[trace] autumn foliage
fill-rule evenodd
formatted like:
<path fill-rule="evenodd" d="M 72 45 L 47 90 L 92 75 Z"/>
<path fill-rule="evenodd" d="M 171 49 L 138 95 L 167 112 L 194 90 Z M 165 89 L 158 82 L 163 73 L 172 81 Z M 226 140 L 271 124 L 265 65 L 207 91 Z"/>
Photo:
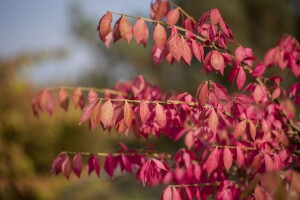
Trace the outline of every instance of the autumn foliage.
<path fill-rule="evenodd" d="M 158 86 L 150 84 L 140 75 L 132 81 L 117 83 L 113 89 L 85 88 L 81 87 L 75 88 L 67 87 L 42 89 L 34 98 L 32 103 L 34 114 L 38 116 L 45 111 L 52 116 L 54 109 L 54 100 L 53 91 L 57 91 L 57 101 L 61 108 L 67 111 L 71 97 L 75 108 L 82 108 L 82 114 L 78 123 L 88 123 L 91 131 L 99 127 L 109 132 L 116 132 L 128 136 L 132 134 L 137 139 L 145 139 L 164 136 L 175 142 L 182 139 L 185 145 L 175 152 L 157 152 L 154 148 L 133 149 L 120 142 L 120 149 L 113 153 L 97 153 L 61 152 L 54 161 L 50 172 L 56 174 L 63 173 L 68 180 L 72 172 L 79 178 L 85 164 L 88 174 L 95 173 L 100 177 L 101 168 L 112 178 L 117 168 L 126 173 L 136 173 L 136 177 L 144 186 L 149 185 L 165 184 L 166 188 L 162 193 L 161 200 L 198 199 L 298 199 L 300 194 L 299 154 L 300 134 L 300 127 L 295 108 L 300 106 L 300 83 L 295 83 L 286 88 L 282 86 L 283 78 L 279 75 L 267 76 L 265 72 L 271 68 L 278 67 L 282 70 L 290 70 L 290 76 L 300 77 L 300 46 L 298 41 L 290 35 L 284 35 L 275 47 L 267 51 L 263 60 L 259 60 L 251 49 L 235 41 L 231 30 L 222 17 L 217 8 L 204 13 L 198 21 L 190 16 L 181 8 L 165 0 L 156 0 L 150 6 L 150 19 L 107 11 L 99 21 L 98 31 L 101 41 L 108 47 L 122 38 L 129 44 L 133 39 L 143 46 L 152 45 L 152 56 L 154 63 L 159 64 L 165 60 L 169 63 L 182 62 L 190 65 L 193 59 L 203 64 L 201 69 L 207 73 L 215 72 L 223 77 L 226 68 L 230 69 L 228 78 L 239 89 L 230 95 L 224 86 L 209 80 L 202 83 L 194 94 L 186 93 L 164 93 Z M 236 45 L 235 49 L 229 49 L 228 43 Z M 112 25 L 115 16 L 121 17 Z M 134 26 L 127 18 L 135 19 Z M 153 26 L 153 33 L 150 33 L 148 26 Z M 147 41 L 152 36 L 154 44 Z"/>

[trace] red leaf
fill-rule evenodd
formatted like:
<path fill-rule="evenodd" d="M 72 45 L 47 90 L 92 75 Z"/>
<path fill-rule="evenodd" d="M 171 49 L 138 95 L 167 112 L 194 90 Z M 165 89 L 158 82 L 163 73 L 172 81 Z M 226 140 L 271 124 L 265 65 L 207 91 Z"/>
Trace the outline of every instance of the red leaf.
<path fill-rule="evenodd" d="M 161 24 L 157 23 L 154 29 L 153 38 L 156 45 L 161 49 L 163 49 L 167 39 L 167 34 L 164 27 Z"/>
<path fill-rule="evenodd" d="M 174 187 L 172 187 L 173 196 L 172 200 L 181 200 L 180 194 L 178 190 Z"/>
<path fill-rule="evenodd" d="M 77 176 L 79 179 L 81 174 L 82 168 L 82 157 L 81 153 L 76 153 L 74 157 L 73 156 L 72 167 L 73 171 Z"/>
<path fill-rule="evenodd" d="M 111 125 L 113 117 L 113 106 L 111 100 L 107 100 L 101 107 L 100 122 L 101 120 L 104 129 L 108 128 Z"/>
<path fill-rule="evenodd" d="M 94 100 L 99 98 L 99 97 L 98 93 L 93 90 L 90 90 L 88 94 L 88 102 L 89 104 L 93 102 Z"/>
<path fill-rule="evenodd" d="M 220 71 L 223 76 L 223 73 L 225 65 L 224 59 L 221 53 L 217 51 L 213 51 L 211 55 L 211 57 L 210 61 L 212 66 L 215 70 Z"/>
<path fill-rule="evenodd" d="M 259 103 L 262 99 L 264 95 L 264 92 L 261 86 L 259 85 L 257 85 L 254 90 L 253 93 L 254 101 L 255 99 L 256 103 Z"/>
<path fill-rule="evenodd" d="M 229 98 L 228 92 L 227 92 L 226 88 L 219 84 L 215 83 L 211 81 L 211 83 L 212 83 L 214 87 L 213 86 L 213 91 L 217 98 L 224 100 L 228 100 Z"/>
<path fill-rule="evenodd" d="M 193 198 L 193 196 L 190 188 L 189 187 L 185 187 L 185 189 L 187 200 L 192 200 Z"/>
<path fill-rule="evenodd" d="M 245 48 L 243 46 L 239 46 L 235 51 L 235 58 L 238 63 L 238 64 L 242 62 L 247 57 Z"/>
<path fill-rule="evenodd" d="M 236 151 L 237 155 L 237 163 L 239 168 L 241 168 L 244 162 L 244 154 L 242 150 L 238 147 L 236 149 L 237 153 Z"/>
<path fill-rule="evenodd" d="M 168 49 L 170 53 L 175 59 L 179 63 L 182 56 L 182 43 L 181 39 L 178 34 L 179 33 L 173 33 L 170 37 L 168 43 Z"/>
<path fill-rule="evenodd" d="M 84 107 L 83 111 L 80 118 L 80 122 L 79 124 L 83 123 L 85 121 L 90 118 L 90 117 L 92 113 L 94 108 L 99 101 L 100 100 L 97 100 L 92 103 Z"/>
<path fill-rule="evenodd" d="M 201 62 L 204 60 L 204 49 L 202 45 L 198 43 L 194 40 L 192 40 L 192 46 L 193 52 L 196 58 Z"/>
<path fill-rule="evenodd" d="M 98 30 L 99 32 L 99 36 L 102 41 L 105 40 L 106 36 L 112 32 L 111 25 L 112 20 L 112 16 L 111 12 L 106 12 L 106 14 L 102 16 L 102 17 L 99 22 Z"/>
<path fill-rule="evenodd" d="M 260 63 L 256 65 L 256 67 L 252 73 L 252 76 L 257 77 L 258 77 L 264 74 L 266 67 L 263 63 Z"/>
<path fill-rule="evenodd" d="M 234 137 L 237 138 L 241 136 L 245 133 L 246 127 L 246 120 L 239 122 L 236 126 L 234 130 Z"/>
<path fill-rule="evenodd" d="M 126 101 L 125 100 L 124 109 L 124 120 L 127 127 L 130 127 L 132 123 L 133 117 L 133 113 L 131 105 Z"/>
<path fill-rule="evenodd" d="M 59 90 L 58 95 L 58 100 L 60 107 L 66 111 L 68 110 L 69 102 L 69 98 L 68 94 L 66 90 L 62 88 L 62 89 Z"/>
<path fill-rule="evenodd" d="M 137 20 L 133 28 L 133 35 L 135 39 L 138 44 L 141 43 L 142 43 L 145 47 L 148 39 L 149 33 L 149 32 L 148 28 L 143 18 L 141 18 Z"/>
<path fill-rule="evenodd" d="M 185 39 L 186 38 L 181 37 L 182 45 L 182 57 L 185 62 L 189 65 L 190 65 L 192 58 L 192 54 L 191 49 L 189 45 Z"/>
<path fill-rule="evenodd" d="M 237 83 L 238 89 L 240 90 L 243 86 L 245 83 L 246 79 L 246 75 L 244 69 L 241 67 L 240 66 L 236 81 Z"/>
<path fill-rule="evenodd" d="M 261 162 L 261 158 L 260 154 L 257 154 L 254 158 L 252 164 L 254 171 L 256 171 L 260 168 Z"/>
<path fill-rule="evenodd" d="M 162 200 L 173 200 L 173 199 L 172 196 L 173 198 L 172 192 L 173 194 L 172 189 L 172 187 L 168 186 L 163 192 L 161 199 Z"/>
<path fill-rule="evenodd" d="M 211 110 L 211 112 L 208 119 L 208 125 L 211 129 L 213 132 L 214 133 L 216 133 L 218 125 L 219 125 L 219 122 L 218 117 L 213 107 Z"/>
<path fill-rule="evenodd" d="M 274 167 L 274 164 L 272 159 L 268 154 L 264 154 L 264 158 L 265 162 L 266 171 L 273 171 Z"/>
<path fill-rule="evenodd" d="M 93 154 L 92 153 L 88 159 L 87 164 L 88 175 L 90 175 L 94 170 L 99 178 L 100 176 L 100 169 L 99 160 L 97 156 Z"/>
<path fill-rule="evenodd" d="M 226 147 L 225 146 L 224 151 L 223 160 L 225 168 L 226 168 L 226 169 L 228 173 L 230 168 L 231 168 L 233 160 L 233 157 L 231 151 Z"/>
<path fill-rule="evenodd" d="M 96 100 L 97 103 L 96 104 L 93 109 L 92 113 L 90 117 L 90 128 L 92 129 L 96 128 L 99 124 L 100 123 L 101 111 L 101 102 L 100 100 Z"/>
<path fill-rule="evenodd" d="M 180 12 L 178 8 L 174 8 L 176 9 L 171 9 L 173 10 L 169 11 L 166 17 L 166 23 L 171 25 L 175 25 L 178 21 L 180 16 Z"/>
<path fill-rule="evenodd" d="M 198 89 L 198 99 L 199 105 L 203 106 L 202 107 L 207 103 L 208 99 L 208 82 L 204 82 L 206 83 L 200 85 Z"/>
<path fill-rule="evenodd" d="M 149 117 L 150 115 L 150 111 L 148 105 L 145 101 L 142 100 L 142 101 L 139 107 L 139 112 L 142 123 L 144 124 Z"/>
<path fill-rule="evenodd" d="M 63 163 L 67 158 L 68 157 L 66 153 L 60 153 L 55 159 L 52 164 L 51 171 L 51 173 L 55 173 L 57 176 L 62 170 L 62 165 Z"/>
<path fill-rule="evenodd" d="M 272 94 L 272 100 L 273 100 L 279 97 L 281 93 L 281 89 L 279 87 L 275 89 Z"/>
<path fill-rule="evenodd" d="M 74 89 L 73 94 L 73 101 L 75 109 L 77 109 L 78 105 L 82 110 L 85 104 L 85 102 L 82 90 L 80 89 L 82 88 L 76 87 L 78 88 Z"/>
<path fill-rule="evenodd" d="M 256 134 L 257 130 L 256 127 L 250 119 L 249 122 L 249 126 L 251 138 L 253 139 L 254 142 L 256 138 Z"/>
<path fill-rule="evenodd" d="M 218 9 L 212 9 L 210 12 L 210 18 L 212 25 L 217 25 L 215 24 L 219 23 L 220 19 L 221 19 L 221 15 Z"/>
<path fill-rule="evenodd" d="M 45 90 L 42 90 L 39 96 L 38 100 L 38 104 L 41 111 L 45 111 L 51 116 L 53 112 L 54 108 L 54 99 L 52 93 L 47 89 L 43 89 Z"/>
<path fill-rule="evenodd" d="M 158 168 L 162 169 L 163 170 L 168 171 L 162 162 L 154 158 L 152 158 L 152 160 Z"/>
<path fill-rule="evenodd" d="M 133 34 L 132 31 L 133 33 L 132 27 L 128 19 L 123 15 L 122 16 L 120 22 L 119 29 L 121 37 L 126 41 L 128 42 L 126 43 L 130 43 L 130 41 L 132 38 Z"/>
<path fill-rule="evenodd" d="M 114 157 L 110 155 L 109 155 L 105 158 L 104 163 L 104 168 L 108 175 L 110 175 L 112 178 L 114 175 L 114 171 L 116 166 L 115 165 Z"/>
<path fill-rule="evenodd" d="M 112 31 L 113 35 L 114 41 L 115 42 L 122 38 L 120 31 L 120 22 L 122 18 L 122 15 L 116 22 L 113 28 L 113 33 Z"/>
<path fill-rule="evenodd" d="M 219 162 L 219 151 L 217 147 L 211 152 L 211 153 L 208 158 L 206 162 L 206 168 L 208 173 L 208 177 L 215 169 L 217 169 Z"/>
<path fill-rule="evenodd" d="M 166 114 L 164 110 L 163 106 L 157 103 L 156 102 L 155 113 L 155 117 L 156 121 L 161 128 L 165 127 L 167 122 L 166 118 Z"/>
<path fill-rule="evenodd" d="M 66 156 L 66 157 L 63 163 L 62 164 L 62 171 L 64 175 L 68 180 L 72 171 L 71 162 L 69 156 Z"/>

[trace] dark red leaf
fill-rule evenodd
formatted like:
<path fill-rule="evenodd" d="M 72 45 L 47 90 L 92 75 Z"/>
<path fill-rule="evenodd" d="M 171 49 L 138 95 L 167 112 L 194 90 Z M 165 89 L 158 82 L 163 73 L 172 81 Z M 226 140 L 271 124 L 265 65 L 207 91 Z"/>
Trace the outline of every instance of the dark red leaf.
<path fill-rule="evenodd" d="M 77 176 L 79 179 L 81 174 L 82 168 L 82 157 L 81 153 L 76 153 L 74 157 L 73 156 L 72 167 L 73 171 Z"/>
<path fill-rule="evenodd" d="M 68 180 L 72 171 L 71 161 L 70 160 L 69 156 L 66 156 L 66 157 L 63 163 L 62 164 L 62 171 L 64 175 Z"/>
<path fill-rule="evenodd" d="M 114 171 L 116 166 L 115 165 L 114 157 L 111 155 L 109 155 L 105 158 L 104 163 L 104 168 L 108 175 L 110 175 L 112 178 L 114 175 Z"/>
<path fill-rule="evenodd" d="M 68 157 L 66 153 L 62 152 L 64 153 L 61 153 L 57 156 L 53 162 L 51 170 L 51 173 L 55 173 L 56 175 L 60 173 L 62 170 L 62 165 L 63 163 L 67 158 Z"/>

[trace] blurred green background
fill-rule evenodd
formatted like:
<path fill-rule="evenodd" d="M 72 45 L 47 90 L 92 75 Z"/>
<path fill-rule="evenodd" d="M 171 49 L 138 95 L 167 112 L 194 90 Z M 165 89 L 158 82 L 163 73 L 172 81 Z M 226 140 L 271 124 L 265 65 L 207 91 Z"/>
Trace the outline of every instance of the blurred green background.
<path fill-rule="evenodd" d="M 128 0 L 124 1 L 112 0 L 76 0 L 72 1 L 64 0 L 26 0 L 22 1 L 12 0 L 0 0 L 0 154 L 0 199 L 159 199 L 163 186 L 152 188 L 143 188 L 140 183 L 136 183 L 134 175 L 123 175 L 118 173 L 113 180 L 102 172 L 99 180 L 94 174 L 88 178 L 85 172 L 79 181 L 73 174 L 69 182 L 62 175 L 48 177 L 52 161 L 58 153 L 65 150 L 72 151 L 105 152 L 116 151 L 119 141 L 135 146 L 141 146 L 148 141 L 135 142 L 133 138 L 115 134 L 109 135 L 98 129 L 93 132 L 89 132 L 86 124 L 78 126 L 80 111 L 73 109 L 72 105 L 67 114 L 57 107 L 53 118 L 43 114 L 39 120 L 34 117 L 31 110 L 31 100 L 36 92 L 45 86 L 64 85 L 76 85 L 97 87 L 101 88 L 112 87 L 116 81 L 133 79 L 137 75 L 142 73 L 149 82 L 161 86 L 163 90 L 187 91 L 194 95 L 199 83 L 208 79 L 212 79 L 227 86 L 230 91 L 237 88 L 226 81 L 227 70 L 224 77 L 216 76 L 212 74 L 208 76 L 201 71 L 201 64 L 195 61 L 189 67 L 179 64 L 169 65 L 164 61 L 161 66 L 154 65 L 151 59 L 151 39 L 146 49 L 134 43 L 133 39 L 129 46 L 122 40 L 107 50 L 98 38 L 96 30 L 99 18 L 108 10 L 143 16 L 148 16 L 150 0 Z M 264 51 L 275 46 L 282 33 L 289 33 L 300 39 L 300 4 L 298 0 L 229 0 L 225 1 L 213 0 L 186 0 L 177 2 L 193 16 L 198 19 L 203 12 L 215 7 L 219 8 L 224 19 L 232 29 L 235 39 L 246 46 L 253 48 L 256 57 L 262 59 Z M 163 137 L 162 141 L 152 138 L 149 142 L 156 143 L 159 148 L 163 142 L 164 148 L 170 151 L 174 145 Z M 297 80 L 290 77 L 286 84 Z"/>

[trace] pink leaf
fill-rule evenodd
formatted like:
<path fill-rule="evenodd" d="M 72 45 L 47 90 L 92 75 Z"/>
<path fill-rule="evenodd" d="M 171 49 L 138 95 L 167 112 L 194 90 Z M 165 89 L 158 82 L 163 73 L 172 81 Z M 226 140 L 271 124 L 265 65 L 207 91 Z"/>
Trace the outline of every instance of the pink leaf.
<path fill-rule="evenodd" d="M 212 151 L 208 158 L 206 162 L 206 166 L 208 174 L 208 176 L 216 169 L 217 169 L 219 162 L 219 151 L 217 147 L 213 150 Z"/>
<path fill-rule="evenodd" d="M 235 51 L 235 58 L 238 63 L 238 64 L 242 62 L 247 57 L 245 48 L 243 46 L 239 46 Z"/>
<path fill-rule="evenodd" d="M 112 122 L 113 116 L 113 106 L 111 100 L 107 100 L 101 107 L 100 119 L 102 123 L 104 129 L 110 126 Z"/>
<path fill-rule="evenodd" d="M 257 77 L 258 77 L 264 74 L 266 67 L 264 63 L 258 63 L 256 66 L 256 67 L 252 73 L 252 76 Z"/>
<path fill-rule="evenodd" d="M 161 128 L 165 127 L 167 122 L 166 118 L 166 114 L 164 110 L 163 106 L 157 103 L 156 102 L 155 113 L 155 117 L 156 121 L 159 125 Z"/>
<path fill-rule="evenodd" d="M 174 8 L 176 9 L 171 9 L 173 10 L 169 11 L 166 17 L 166 23 L 171 25 L 175 25 L 178 21 L 180 16 L 180 12 L 178 8 Z"/>
<path fill-rule="evenodd" d="M 130 127 L 132 123 L 133 117 L 133 113 L 131 105 L 126 101 L 125 100 L 124 109 L 124 120 L 127 127 Z"/>
<path fill-rule="evenodd" d="M 73 101 L 75 109 L 77 109 L 78 105 L 82 110 L 85 104 L 85 102 L 82 90 L 80 89 L 82 88 L 76 87 L 78 88 L 74 89 L 73 94 Z"/>
<path fill-rule="evenodd" d="M 168 43 L 168 49 L 170 53 L 175 59 L 179 63 L 182 56 L 182 42 L 180 36 L 179 37 L 178 33 L 173 33 L 170 37 Z"/>
<path fill-rule="evenodd" d="M 219 122 L 218 117 L 215 111 L 216 110 L 212 108 L 211 111 L 211 112 L 208 119 L 208 125 L 211 129 L 213 132 L 214 133 L 216 133 Z"/>
<path fill-rule="evenodd" d="M 245 134 L 246 128 L 246 120 L 239 122 L 236 126 L 234 130 L 234 137 L 237 138 Z"/>
<path fill-rule="evenodd" d="M 276 99 L 280 96 L 281 92 L 281 91 L 280 87 L 277 87 L 272 93 L 272 100 Z"/>
<path fill-rule="evenodd" d="M 212 25 L 217 25 L 215 24 L 219 23 L 220 19 L 221 19 L 221 15 L 218 9 L 212 9 L 210 12 L 210 18 Z"/>
<path fill-rule="evenodd" d="M 66 157 L 63 163 L 62 164 L 62 171 L 64 175 L 68 180 L 72 171 L 71 162 L 69 156 L 66 156 Z"/>
<path fill-rule="evenodd" d="M 197 59 L 201 62 L 204 60 L 204 51 L 203 46 L 198 43 L 194 40 L 192 40 L 192 47 L 193 53 Z"/>
<path fill-rule="evenodd" d="M 210 61 L 212 66 L 215 70 L 220 71 L 223 76 L 223 70 L 225 66 L 225 64 L 224 59 L 221 53 L 217 51 L 213 51 L 211 57 Z"/>
<path fill-rule="evenodd" d="M 244 154 L 242 150 L 238 147 L 236 147 L 236 152 L 237 150 L 236 154 L 237 152 L 237 163 L 239 168 L 241 168 L 244 163 Z"/>
<path fill-rule="evenodd" d="M 154 29 L 153 36 L 153 37 L 155 44 L 159 47 L 157 48 L 163 49 L 167 39 L 167 34 L 164 27 L 161 24 L 157 23 Z"/>
<path fill-rule="evenodd" d="M 181 39 L 182 43 L 182 57 L 185 62 L 189 65 L 190 65 L 192 58 L 192 54 L 191 49 L 185 38 L 182 37 Z"/>
<path fill-rule="evenodd" d="M 273 171 L 274 167 L 274 164 L 272 159 L 268 154 L 264 154 L 264 158 L 265 162 L 266 171 Z"/>
<path fill-rule="evenodd" d="M 99 124 L 100 123 L 101 111 L 101 102 L 100 100 L 96 100 L 97 103 L 96 104 L 93 109 L 92 113 L 90 117 L 90 128 L 92 129 L 96 128 Z"/>
<path fill-rule="evenodd" d="M 133 33 L 132 27 L 128 19 L 123 15 L 122 15 L 119 26 L 119 29 L 121 37 L 128 43 L 130 43 L 130 41 L 132 38 L 133 34 L 132 31 Z"/>
<path fill-rule="evenodd" d="M 168 186 L 163 192 L 161 199 L 162 200 L 173 200 L 173 199 L 172 196 L 173 198 L 172 192 L 173 194 L 172 189 L 172 187 Z"/>
<path fill-rule="evenodd" d="M 238 72 L 237 79 L 236 78 L 237 85 L 239 90 L 242 88 L 245 83 L 246 79 L 246 75 L 244 69 L 241 67 L 240 67 Z"/>
<path fill-rule="evenodd" d="M 80 118 L 80 122 L 79 124 L 83 123 L 85 121 L 90 118 L 91 114 L 92 114 L 93 110 L 98 102 L 100 101 L 98 100 L 95 101 L 88 105 L 84 107 L 83 111 Z"/>
<path fill-rule="evenodd" d="M 226 147 L 225 146 L 224 151 L 223 160 L 225 168 L 226 168 L 226 169 L 228 173 L 231 166 L 232 166 L 233 158 L 231 151 Z"/>
<path fill-rule="evenodd" d="M 81 174 L 82 168 L 82 157 L 81 153 L 76 153 L 74 157 L 73 156 L 72 167 L 73 171 L 77 176 L 79 179 Z"/>
<path fill-rule="evenodd" d="M 112 20 L 112 16 L 111 12 L 108 12 L 104 15 L 103 15 L 99 22 L 98 30 L 99 32 L 99 36 L 102 41 L 105 39 L 108 34 L 112 32 L 111 25 Z"/>
<path fill-rule="evenodd" d="M 58 100 L 60 107 L 66 111 L 68 110 L 69 102 L 69 97 L 67 91 L 65 89 L 61 88 L 58 93 Z"/>
<path fill-rule="evenodd" d="M 249 126 L 251 138 L 253 139 L 254 142 L 256 138 L 256 134 L 257 130 L 256 127 L 250 119 L 249 122 Z"/>
<path fill-rule="evenodd" d="M 152 158 L 152 160 L 158 168 L 162 169 L 163 170 L 168 171 L 162 162 L 154 158 Z"/>
<path fill-rule="evenodd" d="M 199 105 L 203 106 L 202 107 L 207 103 L 208 99 L 208 82 L 204 82 L 206 83 L 200 85 L 198 88 L 198 99 Z"/>
<path fill-rule="evenodd" d="M 139 112 L 142 123 L 144 124 L 149 117 L 150 115 L 150 111 L 148 105 L 145 101 L 142 100 L 142 101 L 139 107 Z"/>
<path fill-rule="evenodd" d="M 141 43 L 145 46 L 146 46 L 146 43 L 148 39 L 149 33 L 148 27 L 147 26 L 143 18 L 141 18 L 137 20 L 133 28 L 133 35 L 135 39 L 138 44 Z"/>
<path fill-rule="evenodd" d="M 99 98 L 99 97 L 98 93 L 93 90 L 89 90 L 88 97 L 88 103 L 90 104 L 91 103 L 95 100 Z"/>

